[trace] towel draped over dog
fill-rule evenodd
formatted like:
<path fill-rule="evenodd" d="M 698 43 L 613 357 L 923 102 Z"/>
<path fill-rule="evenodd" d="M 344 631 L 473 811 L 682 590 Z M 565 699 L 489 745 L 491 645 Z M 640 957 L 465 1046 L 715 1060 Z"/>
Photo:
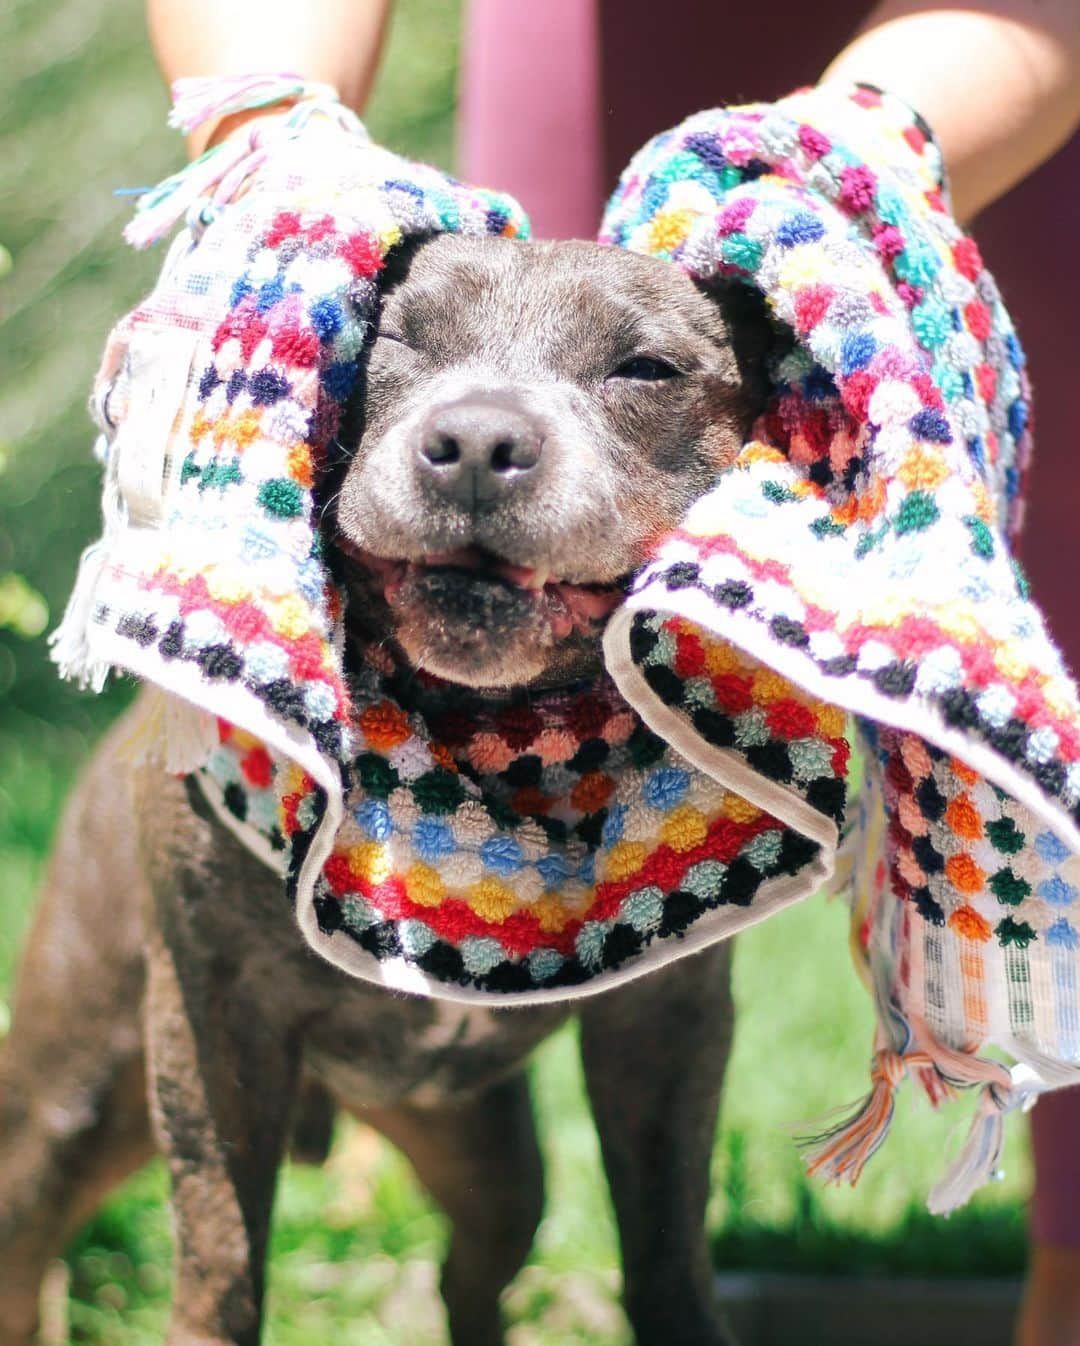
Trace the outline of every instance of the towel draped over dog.
<path fill-rule="evenodd" d="M 105 468 L 105 535 L 87 554 L 55 650 L 64 671 L 99 685 L 112 665 L 163 689 L 167 766 L 196 773 L 205 795 L 256 854 L 280 868 L 305 939 L 346 972 L 401 990 L 500 1006 L 595 993 L 721 939 L 833 881 L 851 885 L 855 924 L 879 1013 L 870 1095 L 864 1107 L 808 1146 L 811 1168 L 854 1180 L 887 1131 L 896 1084 L 911 1069 L 935 1102 L 961 1086 L 983 1086 L 971 1136 L 930 1205 L 951 1210 L 994 1170 L 1004 1112 L 1040 1089 L 1079 1080 L 1080 716 L 1075 692 L 1011 556 L 1031 435 L 1023 356 L 993 281 L 949 212 L 938 152 L 925 127 L 897 100 L 863 88 L 800 93 L 778 103 L 702 113 L 650 142 L 629 165 L 605 215 L 600 241 L 670 261 L 704 285 L 737 280 L 762 292 L 776 335 L 770 400 L 741 454 L 643 568 L 604 634 L 608 677 L 590 689 L 520 698 L 473 717 L 424 721 L 394 700 L 390 666 L 344 667 L 341 589 L 319 525 L 346 456 L 350 403 L 379 306 L 378 273 L 399 241 L 441 230 L 522 236 L 528 228 L 517 205 L 381 151 L 337 104 L 313 97 L 238 152 L 234 142 L 150 199 L 133 226 L 137 242 L 159 233 L 186 192 L 193 205 L 156 288 L 112 333 L 94 395 Z M 848 802 L 850 714 L 862 756 L 860 798 Z M 995 1044 L 1019 1062 L 1012 1071 L 979 1053 Z"/>

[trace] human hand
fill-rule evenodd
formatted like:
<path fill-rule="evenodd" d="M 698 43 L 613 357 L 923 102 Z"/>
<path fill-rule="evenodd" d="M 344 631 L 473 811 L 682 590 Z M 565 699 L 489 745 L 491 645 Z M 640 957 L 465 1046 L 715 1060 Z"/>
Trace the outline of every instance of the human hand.
<path fill-rule="evenodd" d="M 956 8 L 920 0 L 881 0 L 853 40 L 839 53 L 822 76 L 822 83 L 869 82 L 904 100 L 927 120 L 945 159 L 956 217 L 964 223 L 1036 168 L 1064 144 L 1080 124 L 1080 9 L 1075 0 L 981 0 Z"/>

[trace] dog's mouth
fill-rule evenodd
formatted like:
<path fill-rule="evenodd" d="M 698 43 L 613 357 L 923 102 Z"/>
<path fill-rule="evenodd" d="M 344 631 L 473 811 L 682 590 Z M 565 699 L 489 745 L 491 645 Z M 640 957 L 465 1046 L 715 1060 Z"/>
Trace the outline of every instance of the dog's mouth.
<path fill-rule="evenodd" d="M 520 685 L 541 674 L 562 645 L 595 645 L 605 620 L 624 597 L 627 578 L 608 583 L 585 583 L 563 580 L 541 567 L 517 564 L 474 545 L 447 551 L 426 553 L 418 560 L 384 558 L 353 548 L 345 548 L 354 561 L 360 562 L 389 609 L 396 637 L 411 663 L 441 677 L 477 686 Z"/>
<path fill-rule="evenodd" d="M 392 605 L 407 578 L 442 577 L 460 585 L 501 585 L 517 593 L 549 622 L 555 639 L 563 639 L 575 630 L 587 633 L 603 622 L 623 597 L 626 580 L 609 584 L 585 584 L 566 581 L 553 576 L 549 569 L 515 564 L 477 547 L 465 547 L 450 551 L 425 554 L 421 563 L 405 563 L 405 573 L 385 586 L 386 598 Z"/>

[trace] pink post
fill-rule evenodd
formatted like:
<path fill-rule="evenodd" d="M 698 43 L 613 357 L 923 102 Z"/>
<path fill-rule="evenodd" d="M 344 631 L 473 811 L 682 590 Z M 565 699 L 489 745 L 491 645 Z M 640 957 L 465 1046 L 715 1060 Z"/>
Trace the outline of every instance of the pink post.
<path fill-rule="evenodd" d="M 597 6 L 593 0 L 470 0 L 465 17 L 459 139 L 459 171 L 466 180 L 512 192 L 528 210 L 537 238 L 596 238 L 603 193 Z"/>

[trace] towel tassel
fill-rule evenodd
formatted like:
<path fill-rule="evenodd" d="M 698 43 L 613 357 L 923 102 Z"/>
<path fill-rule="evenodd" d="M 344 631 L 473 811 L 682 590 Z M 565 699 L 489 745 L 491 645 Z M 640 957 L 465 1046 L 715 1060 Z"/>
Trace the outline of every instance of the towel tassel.
<path fill-rule="evenodd" d="M 1029 1107 L 1045 1085 L 1037 1071 L 1023 1064 L 1010 1068 L 998 1062 L 949 1047 L 935 1038 L 921 1016 L 911 1014 L 903 1022 L 910 1049 L 899 1052 L 886 1045 L 885 1037 L 879 1030 L 871 1073 L 872 1089 L 864 1103 L 836 1126 L 822 1133 L 798 1140 L 810 1174 L 819 1174 L 827 1181 L 857 1183 L 868 1161 L 887 1137 L 895 1111 L 895 1089 L 909 1071 L 915 1075 L 934 1106 L 960 1089 L 978 1087 L 981 1095 L 961 1151 L 928 1196 L 928 1207 L 932 1214 L 948 1214 L 965 1204 L 975 1191 L 995 1175 L 1002 1150 L 1005 1114 L 1018 1107 Z"/>
<path fill-rule="evenodd" d="M 978 1188 L 998 1175 L 998 1165 L 1003 1147 L 1005 1114 L 1017 1109 L 1028 1110 L 1046 1086 L 1041 1074 L 1025 1064 L 1016 1065 L 1010 1070 L 998 1063 L 972 1057 L 983 1069 L 984 1075 L 991 1073 L 996 1077 L 983 1085 L 976 1111 L 960 1153 L 941 1179 L 930 1192 L 927 1203 L 930 1213 L 946 1215 L 964 1205 Z"/>
<path fill-rule="evenodd" d="M 933 1215 L 947 1215 L 966 1204 L 976 1190 L 996 1175 L 1003 1143 L 1004 1115 L 1009 1106 L 994 1084 L 982 1088 L 976 1111 L 960 1152 L 941 1179 L 932 1189 L 927 1200 L 927 1207 Z"/>
<path fill-rule="evenodd" d="M 73 680 L 82 688 L 99 694 L 105 685 L 110 666 L 107 662 L 92 656 L 89 641 L 89 630 L 98 582 L 103 570 L 107 553 L 107 541 L 103 538 L 86 547 L 80 558 L 75 582 L 61 621 L 48 638 L 51 659 L 57 665 L 61 678 Z"/>
<path fill-rule="evenodd" d="M 51 659 L 58 667 L 61 677 L 75 681 L 82 688 L 98 693 L 103 689 L 110 667 L 109 663 L 93 655 L 90 644 L 90 627 L 96 601 L 96 591 L 113 541 L 123 527 L 126 513 L 121 499 L 114 455 L 109 454 L 106 435 L 99 438 L 95 451 L 105 464 L 102 504 L 103 526 L 102 537 L 85 548 L 80 558 L 75 581 L 61 621 L 48 638 Z"/>
<path fill-rule="evenodd" d="M 173 774 L 187 774 L 205 765 L 210 755 L 220 745 L 217 718 L 199 706 L 174 695 L 166 694 L 164 700 L 163 764 L 166 771 Z"/>
<path fill-rule="evenodd" d="M 230 136 L 138 198 L 135 215 L 122 232 L 125 239 L 134 248 L 144 248 L 158 242 L 185 214 L 194 233 L 211 220 L 218 209 L 236 199 L 246 181 L 267 160 L 273 139 L 262 126 L 256 125 Z M 172 85 L 173 107 L 168 123 L 188 133 L 211 119 L 285 103 L 298 105 L 283 110 L 283 125 L 291 131 L 301 126 L 317 111 L 356 135 L 367 136 L 356 114 L 342 105 L 334 87 L 288 74 L 179 79 Z"/>
<path fill-rule="evenodd" d="M 920 1069 L 934 1064 L 928 1054 L 920 1050 L 901 1053 L 879 1042 L 871 1069 L 872 1089 L 863 1103 L 839 1124 L 819 1134 L 800 1138 L 797 1142 L 802 1153 L 809 1173 L 821 1175 L 827 1182 L 856 1184 L 869 1160 L 886 1138 L 895 1112 L 895 1091 L 909 1069 Z"/>
<path fill-rule="evenodd" d="M 217 717 L 175 694 L 151 685 L 144 692 L 141 714 L 122 744 L 123 756 L 133 765 L 156 765 L 173 775 L 186 775 L 205 765 L 210 755 L 220 743 Z"/>

